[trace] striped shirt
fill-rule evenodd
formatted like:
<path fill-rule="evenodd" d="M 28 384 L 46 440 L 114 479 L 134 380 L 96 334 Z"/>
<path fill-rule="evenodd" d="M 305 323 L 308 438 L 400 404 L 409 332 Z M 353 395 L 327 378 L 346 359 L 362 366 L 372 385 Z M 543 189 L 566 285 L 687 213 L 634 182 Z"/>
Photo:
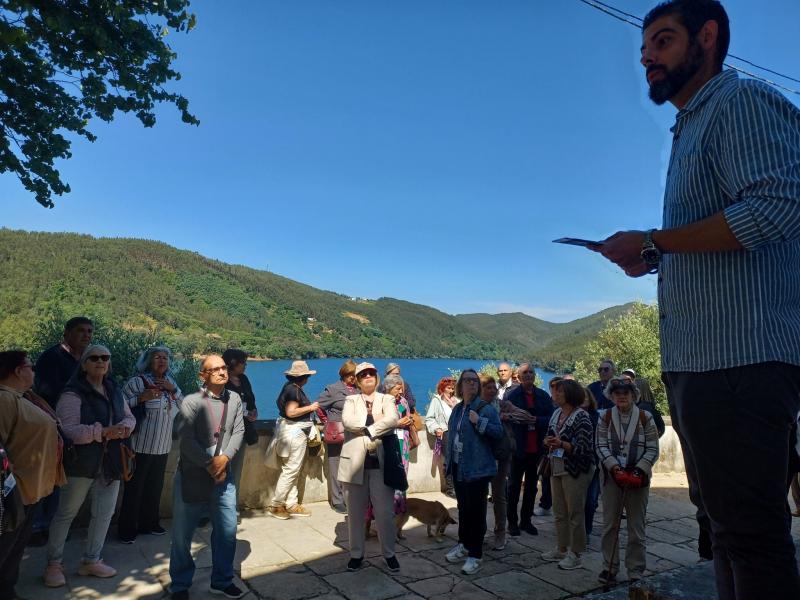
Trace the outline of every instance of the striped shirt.
<path fill-rule="evenodd" d="M 800 111 L 773 88 L 753 80 L 740 80 L 735 72 L 727 70 L 709 80 L 677 115 L 664 197 L 663 228 L 678 228 L 723 211 L 727 224 L 744 249 L 738 251 L 664 255 L 660 267 L 658 291 L 663 371 L 702 372 L 776 360 L 800 366 Z"/>
<path fill-rule="evenodd" d="M 131 438 L 133 448 L 136 453 L 159 455 L 166 454 L 171 450 L 173 423 L 174 419 L 178 414 L 183 395 L 173 380 L 168 376 L 169 381 L 176 386 L 176 390 L 172 397 L 164 391 L 160 398 L 145 402 L 145 417 L 137 426 Z M 146 389 L 142 377 L 146 379 L 149 384 L 153 384 L 153 376 L 149 374 L 137 375 L 128 380 L 122 390 L 123 397 L 127 404 L 132 408 L 138 404 L 138 397 Z"/>

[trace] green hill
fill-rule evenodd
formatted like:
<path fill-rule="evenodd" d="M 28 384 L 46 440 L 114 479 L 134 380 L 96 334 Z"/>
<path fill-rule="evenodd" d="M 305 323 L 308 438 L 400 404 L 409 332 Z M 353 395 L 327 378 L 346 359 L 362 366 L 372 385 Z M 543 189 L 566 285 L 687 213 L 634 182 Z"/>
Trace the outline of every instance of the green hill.
<path fill-rule="evenodd" d="M 553 323 L 520 313 L 510 313 L 494 315 L 482 313 L 456 315 L 457 319 L 483 338 L 491 339 L 501 345 L 510 349 L 512 356 L 528 357 L 540 365 L 553 370 L 562 370 L 569 367 L 581 356 L 584 346 L 609 322 L 630 311 L 632 303 L 609 308 L 589 316 L 566 323 Z"/>
<path fill-rule="evenodd" d="M 218 351 L 235 345 L 254 354 L 274 358 L 338 356 L 515 358 L 557 343 L 565 344 L 597 329 L 603 318 L 596 315 L 567 324 L 554 324 L 522 315 L 462 315 L 455 317 L 429 307 L 390 298 L 363 300 L 313 288 L 269 272 L 223 263 L 158 242 L 137 239 L 101 238 L 69 233 L 40 233 L 0 229 L 0 347 L 30 347 L 38 324 L 51 315 L 84 314 L 131 329 L 157 332 L 157 336 L 171 344 L 195 347 L 198 352 Z"/>

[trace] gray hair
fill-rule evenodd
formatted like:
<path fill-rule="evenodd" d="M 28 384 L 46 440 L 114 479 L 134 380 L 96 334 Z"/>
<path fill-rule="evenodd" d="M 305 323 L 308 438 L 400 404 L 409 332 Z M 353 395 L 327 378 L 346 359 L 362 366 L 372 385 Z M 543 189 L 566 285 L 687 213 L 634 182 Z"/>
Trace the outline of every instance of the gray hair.
<path fill-rule="evenodd" d="M 387 375 L 384 380 L 384 388 L 387 393 L 397 384 L 404 385 L 404 379 L 399 375 Z"/>
<path fill-rule="evenodd" d="M 158 346 L 153 346 L 143 351 L 137 360 L 135 367 L 137 373 L 143 374 L 150 371 L 151 365 L 152 355 L 158 352 L 163 352 L 167 354 L 168 365 L 167 372 L 170 372 L 172 364 L 172 354 L 170 349 L 163 345 L 156 345 Z"/>
<path fill-rule="evenodd" d="M 100 351 L 104 354 L 111 356 L 111 351 L 105 346 L 101 344 L 90 344 L 84 351 L 80 358 L 79 363 L 80 367 L 82 368 L 90 355 Z"/>

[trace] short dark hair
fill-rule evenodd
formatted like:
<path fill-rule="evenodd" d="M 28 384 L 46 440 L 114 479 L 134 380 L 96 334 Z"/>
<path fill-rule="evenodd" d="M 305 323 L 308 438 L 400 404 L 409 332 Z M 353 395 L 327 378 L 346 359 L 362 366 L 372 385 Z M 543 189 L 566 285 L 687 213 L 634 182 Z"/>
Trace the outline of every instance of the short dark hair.
<path fill-rule="evenodd" d="M 577 381 L 561 379 L 556 385 L 556 389 L 563 391 L 565 400 L 571 407 L 578 407 L 585 401 L 585 393 L 583 388 Z"/>
<path fill-rule="evenodd" d="M 24 365 L 27 357 L 27 352 L 19 350 L 10 350 L 6 351 L 0 352 L 0 380 L 5 379 L 14 373 L 14 370 Z"/>
<path fill-rule="evenodd" d="M 676 15 L 688 32 L 691 40 L 695 38 L 705 23 L 711 20 L 716 21 L 718 25 L 717 50 L 715 59 L 717 69 L 721 69 L 728 52 L 730 40 L 730 30 L 729 17 L 719 0 L 669 0 L 659 4 L 646 14 L 642 24 L 642 30 L 647 29 L 656 19 L 669 15 Z"/>
<path fill-rule="evenodd" d="M 235 365 L 241 364 L 246 362 L 248 358 L 248 354 L 244 351 L 240 349 L 231 348 L 224 351 L 222 355 L 222 359 L 229 368 Z"/>
<path fill-rule="evenodd" d="M 86 324 L 94 327 L 93 321 L 87 317 L 83 316 L 78 316 L 69 319 L 65 324 L 64 329 L 64 334 L 66 334 L 77 326 Z"/>

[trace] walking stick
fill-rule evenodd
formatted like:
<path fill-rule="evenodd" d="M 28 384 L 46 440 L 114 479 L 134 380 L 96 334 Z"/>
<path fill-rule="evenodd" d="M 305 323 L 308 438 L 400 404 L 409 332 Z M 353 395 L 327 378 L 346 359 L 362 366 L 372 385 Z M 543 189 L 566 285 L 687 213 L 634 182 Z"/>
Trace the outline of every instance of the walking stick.
<path fill-rule="evenodd" d="M 628 487 L 622 487 L 622 492 L 619 515 L 616 521 L 615 535 L 610 558 L 607 567 L 608 576 L 603 587 L 603 592 L 609 592 L 611 585 L 611 575 L 614 555 L 616 554 L 619 543 L 619 538 L 623 513 L 625 505 L 624 504 Z"/>

